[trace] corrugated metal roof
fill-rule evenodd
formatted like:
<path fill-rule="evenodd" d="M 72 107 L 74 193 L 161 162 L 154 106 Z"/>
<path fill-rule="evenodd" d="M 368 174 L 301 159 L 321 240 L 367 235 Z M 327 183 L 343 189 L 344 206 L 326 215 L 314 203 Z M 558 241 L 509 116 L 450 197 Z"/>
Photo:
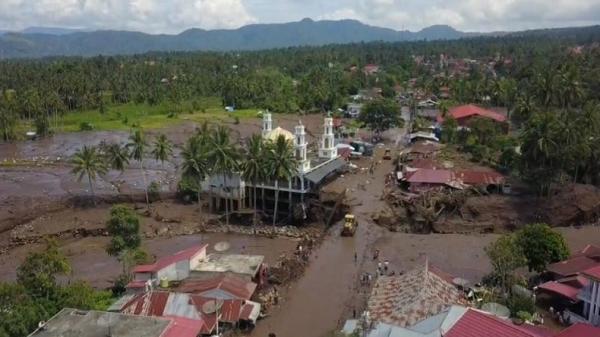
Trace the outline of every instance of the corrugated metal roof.
<path fill-rule="evenodd" d="M 343 158 L 338 158 L 326 163 L 319 167 L 318 167 L 305 175 L 306 179 L 316 184 L 320 183 L 325 177 L 337 170 L 343 167 L 346 163 Z"/>
<path fill-rule="evenodd" d="M 554 337 L 600 337 L 600 328 L 595 327 L 589 324 L 581 323 L 577 323 L 560 332 Z"/>
<path fill-rule="evenodd" d="M 207 244 L 200 245 L 194 246 L 167 257 L 160 258 L 154 264 L 140 265 L 136 266 L 133 270 L 134 273 L 139 273 L 156 272 L 164 268 L 180 261 L 187 260 L 191 259 L 194 256 L 206 250 Z"/>
<path fill-rule="evenodd" d="M 179 317 L 165 316 L 166 318 L 170 318 L 172 321 L 167 330 L 163 333 L 162 337 L 198 337 L 202 333 L 204 324 L 201 320 L 196 320 Z"/>
<path fill-rule="evenodd" d="M 470 309 L 456 322 L 444 336 L 445 337 L 485 337 L 489 336 L 500 337 L 543 337 L 542 334 L 522 328 L 513 324 L 509 321 L 505 321 L 488 314 L 483 313 L 472 309 Z"/>
<path fill-rule="evenodd" d="M 200 294 L 205 294 L 210 293 L 215 294 L 214 290 L 221 290 L 228 294 L 227 298 L 222 298 L 225 299 L 235 298 L 244 299 L 250 299 L 257 287 L 256 283 L 244 280 L 244 279 L 231 275 L 221 275 L 210 279 L 191 279 L 185 280 L 177 290 L 181 292 Z M 222 297 L 216 296 L 218 298 Z"/>
<path fill-rule="evenodd" d="M 548 291 L 560 295 L 568 299 L 574 301 L 578 301 L 577 296 L 580 290 L 580 289 L 564 284 L 554 281 L 550 281 L 542 284 L 537 287 L 546 291 Z"/>
<path fill-rule="evenodd" d="M 596 280 L 600 280 L 600 264 L 599 266 L 593 267 L 588 269 L 583 272 L 584 275 L 592 278 Z"/>
<path fill-rule="evenodd" d="M 600 263 L 586 256 L 577 256 L 566 260 L 558 262 L 548 265 L 546 269 L 551 272 L 563 277 L 575 275 L 596 266 L 600 266 Z"/>
<path fill-rule="evenodd" d="M 485 171 L 465 170 L 460 171 L 456 171 L 455 178 L 463 183 L 470 185 L 499 185 L 503 183 L 505 179 L 503 175 L 497 172 L 493 171 Z"/>
<path fill-rule="evenodd" d="M 407 179 L 406 180 L 410 183 L 418 183 L 441 184 L 447 184 L 453 181 L 453 172 L 448 170 L 424 169 L 420 169 L 407 175 Z"/>
<path fill-rule="evenodd" d="M 465 105 L 459 106 L 449 109 L 448 113 L 455 119 L 459 120 L 460 119 L 476 116 L 484 117 L 489 118 L 498 122 L 505 122 L 507 117 L 494 111 L 493 111 L 482 108 L 472 104 Z M 436 118 L 439 123 L 443 122 L 444 118 L 440 115 Z"/>

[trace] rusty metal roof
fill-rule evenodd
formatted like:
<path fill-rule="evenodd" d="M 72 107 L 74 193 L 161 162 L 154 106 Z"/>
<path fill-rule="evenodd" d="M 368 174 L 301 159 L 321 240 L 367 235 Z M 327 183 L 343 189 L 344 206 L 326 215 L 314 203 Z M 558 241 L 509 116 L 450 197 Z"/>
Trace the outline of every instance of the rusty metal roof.
<path fill-rule="evenodd" d="M 208 297 L 213 297 L 225 299 L 250 299 L 256 290 L 257 284 L 232 275 L 220 275 L 209 279 L 186 279 L 177 289 L 177 291 L 181 292 L 205 295 Z M 223 292 L 226 294 L 218 295 L 219 292 Z"/>

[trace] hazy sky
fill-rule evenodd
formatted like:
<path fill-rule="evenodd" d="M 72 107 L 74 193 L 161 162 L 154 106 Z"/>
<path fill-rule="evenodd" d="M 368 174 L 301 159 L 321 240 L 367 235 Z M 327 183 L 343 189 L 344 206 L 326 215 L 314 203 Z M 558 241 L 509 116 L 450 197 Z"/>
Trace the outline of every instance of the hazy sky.
<path fill-rule="evenodd" d="M 517 30 L 533 28 L 599 24 L 600 20 L 600 0 L 325 0 L 110 0 L 0 0 L 0 29 L 18 30 L 31 26 L 49 26 L 94 29 L 118 29 L 135 30 L 153 33 L 177 33 L 192 27 L 211 29 L 218 28 L 236 28 L 246 24 L 296 21 L 306 17 L 317 19 L 332 19 L 353 18 L 369 24 L 397 29 L 417 30 L 433 24 L 447 24 L 461 30 L 470 31 Z"/>

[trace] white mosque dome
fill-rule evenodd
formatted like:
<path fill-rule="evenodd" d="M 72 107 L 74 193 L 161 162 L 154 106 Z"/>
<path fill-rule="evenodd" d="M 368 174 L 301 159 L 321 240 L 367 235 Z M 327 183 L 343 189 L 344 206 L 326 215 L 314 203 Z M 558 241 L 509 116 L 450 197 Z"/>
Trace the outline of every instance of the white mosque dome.
<path fill-rule="evenodd" d="M 291 132 L 280 127 L 278 127 L 270 131 L 264 135 L 264 138 L 272 141 L 275 142 L 276 140 L 280 135 L 285 137 L 289 142 L 293 142 L 295 138 L 293 134 Z"/>

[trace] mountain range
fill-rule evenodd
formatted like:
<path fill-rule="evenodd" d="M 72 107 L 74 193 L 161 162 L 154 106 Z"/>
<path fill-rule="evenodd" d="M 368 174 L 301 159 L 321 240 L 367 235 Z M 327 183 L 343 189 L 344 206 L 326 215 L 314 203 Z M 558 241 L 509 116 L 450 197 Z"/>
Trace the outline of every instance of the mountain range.
<path fill-rule="evenodd" d="M 57 28 L 33 27 L 20 32 L 10 32 L 0 33 L 0 58 L 31 58 L 51 56 L 91 56 L 100 55 L 137 54 L 152 51 L 216 51 L 253 50 L 299 46 L 312 46 L 358 42 L 381 41 L 390 42 L 428 40 L 448 40 L 485 34 L 462 32 L 445 25 L 437 25 L 428 27 L 416 32 L 404 30 L 400 31 L 367 25 L 355 20 L 323 21 L 314 21 L 309 18 L 296 22 L 273 24 L 255 24 L 229 30 L 216 30 L 190 29 L 176 35 L 159 34 L 155 35 L 138 32 L 109 30 L 85 31 Z M 499 32 L 485 35 L 498 35 L 507 34 Z"/>

